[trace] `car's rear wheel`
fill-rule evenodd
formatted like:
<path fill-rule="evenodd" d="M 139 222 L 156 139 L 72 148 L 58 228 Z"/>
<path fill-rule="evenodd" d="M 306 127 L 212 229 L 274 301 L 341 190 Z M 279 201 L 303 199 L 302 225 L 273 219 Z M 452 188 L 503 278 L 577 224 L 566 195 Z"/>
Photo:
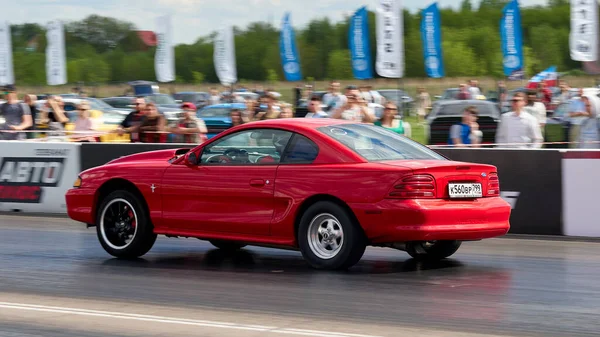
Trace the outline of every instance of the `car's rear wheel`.
<path fill-rule="evenodd" d="M 231 241 L 219 240 L 210 240 L 209 242 L 214 246 L 219 249 L 226 251 L 235 251 L 240 249 L 246 246 L 247 245 Z"/>
<path fill-rule="evenodd" d="M 347 269 L 356 264 L 362 257 L 366 248 L 366 241 L 361 228 L 345 209 L 333 202 L 323 201 L 311 205 L 304 213 L 301 218 L 298 231 L 298 241 L 303 257 L 313 268 L 330 270 Z"/>
<path fill-rule="evenodd" d="M 461 245 L 462 241 L 451 240 L 453 241 L 428 241 L 410 242 L 406 244 L 406 252 L 412 257 L 418 260 L 440 260 L 448 257 L 454 254 L 458 250 Z"/>
<path fill-rule="evenodd" d="M 147 253 L 155 243 L 157 236 L 153 231 L 152 225 L 149 219 L 148 211 L 142 202 L 137 196 L 130 192 L 125 190 L 120 190 L 111 193 L 101 202 L 97 217 L 97 236 L 103 248 L 111 255 L 120 258 L 137 258 Z"/>

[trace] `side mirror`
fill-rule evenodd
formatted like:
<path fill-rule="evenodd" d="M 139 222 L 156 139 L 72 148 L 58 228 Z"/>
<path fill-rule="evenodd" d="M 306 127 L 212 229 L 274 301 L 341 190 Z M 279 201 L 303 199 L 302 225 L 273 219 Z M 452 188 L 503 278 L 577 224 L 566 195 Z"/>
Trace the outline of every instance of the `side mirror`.
<path fill-rule="evenodd" d="M 185 161 L 186 165 L 190 166 L 194 166 L 198 165 L 198 158 L 195 152 L 190 152 L 185 155 Z"/>

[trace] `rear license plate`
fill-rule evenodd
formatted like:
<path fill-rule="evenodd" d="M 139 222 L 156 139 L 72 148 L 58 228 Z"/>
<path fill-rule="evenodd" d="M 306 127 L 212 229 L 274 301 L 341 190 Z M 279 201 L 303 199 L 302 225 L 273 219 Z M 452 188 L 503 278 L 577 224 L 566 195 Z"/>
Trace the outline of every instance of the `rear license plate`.
<path fill-rule="evenodd" d="M 473 198 L 482 197 L 482 188 L 480 183 L 449 183 L 449 194 L 450 198 Z"/>

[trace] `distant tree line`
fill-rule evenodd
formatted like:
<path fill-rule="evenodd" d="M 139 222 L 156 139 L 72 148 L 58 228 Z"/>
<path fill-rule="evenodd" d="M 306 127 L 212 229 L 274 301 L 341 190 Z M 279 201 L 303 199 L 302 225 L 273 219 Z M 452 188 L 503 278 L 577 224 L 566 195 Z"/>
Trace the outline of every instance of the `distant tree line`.
<path fill-rule="evenodd" d="M 147 47 L 139 37 L 134 24 L 110 18 L 93 15 L 80 21 L 68 23 L 65 27 L 69 82 L 103 83 L 136 80 L 155 80 L 154 67 L 154 47 Z M 463 0 L 459 9 L 441 9 L 443 49 L 447 77 L 476 76 L 503 78 L 499 23 L 506 0 L 483 0 L 476 9 L 470 0 Z M 571 60 L 569 53 L 570 7 L 568 0 L 549 0 L 548 5 L 522 8 L 522 20 L 526 73 L 531 76 L 551 65 L 556 65 L 561 72 L 581 68 L 580 63 Z M 335 24 L 325 17 L 311 21 L 306 27 L 295 28 L 303 75 L 309 80 L 351 79 L 352 75 L 348 45 L 348 18 Z M 279 28 L 263 22 L 254 22 L 245 29 L 235 28 L 235 38 L 238 79 L 253 81 L 276 81 L 284 79 L 279 54 Z M 37 24 L 12 25 L 15 77 L 19 84 L 45 85 L 45 29 Z M 178 44 L 175 49 L 177 83 L 218 83 L 213 63 L 213 33 L 199 39 L 193 44 Z M 406 77 L 416 78 L 425 77 L 420 32 L 420 14 L 404 10 Z M 369 12 L 369 19 L 372 59 L 374 63 L 376 53 L 375 12 Z"/>

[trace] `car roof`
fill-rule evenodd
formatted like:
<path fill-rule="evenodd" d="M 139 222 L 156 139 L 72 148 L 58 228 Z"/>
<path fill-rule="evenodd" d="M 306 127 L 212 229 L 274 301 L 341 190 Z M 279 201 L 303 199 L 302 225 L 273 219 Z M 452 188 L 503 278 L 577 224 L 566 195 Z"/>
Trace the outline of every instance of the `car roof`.
<path fill-rule="evenodd" d="M 201 109 L 216 108 L 229 108 L 233 107 L 238 108 L 245 108 L 247 104 L 243 103 L 218 103 L 220 104 L 215 104 L 207 106 Z"/>
<path fill-rule="evenodd" d="M 283 118 L 279 119 L 275 119 L 256 121 L 250 122 L 243 125 L 253 128 L 263 126 L 277 128 L 277 127 L 286 128 L 292 128 L 309 130 L 313 130 L 321 127 L 334 125 L 355 124 L 358 122 L 345 120 L 328 118 Z"/>
<path fill-rule="evenodd" d="M 477 104 L 482 105 L 480 104 L 494 105 L 498 103 L 491 102 L 486 100 L 471 99 L 469 100 L 449 100 L 439 101 L 439 105 L 473 105 Z"/>

